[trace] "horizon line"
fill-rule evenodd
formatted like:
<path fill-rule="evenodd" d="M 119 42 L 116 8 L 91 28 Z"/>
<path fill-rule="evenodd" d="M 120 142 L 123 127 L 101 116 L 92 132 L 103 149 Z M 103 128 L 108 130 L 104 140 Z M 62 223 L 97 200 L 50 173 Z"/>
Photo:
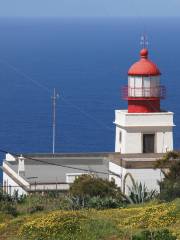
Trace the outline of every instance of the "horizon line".
<path fill-rule="evenodd" d="M 65 19 L 70 18 L 68 19 L 77 18 L 88 18 L 93 19 L 93 18 L 95 19 L 104 18 L 108 19 L 113 18 L 130 18 L 143 19 L 147 19 L 149 18 L 154 19 L 152 18 L 156 19 L 159 18 L 157 19 L 164 18 L 162 19 L 166 18 L 173 19 L 180 18 L 180 16 L 22 16 L 24 15 L 20 16 L 10 16 L 6 15 L 8 16 L 0 16 L 1 20 L 3 18 L 10 18 L 8 19 L 13 18 L 21 18 L 26 19 L 24 18 L 30 19 L 35 18 L 33 19 L 53 18 L 51 19 L 58 18 L 64 18 L 62 19 L 67 18 Z"/>

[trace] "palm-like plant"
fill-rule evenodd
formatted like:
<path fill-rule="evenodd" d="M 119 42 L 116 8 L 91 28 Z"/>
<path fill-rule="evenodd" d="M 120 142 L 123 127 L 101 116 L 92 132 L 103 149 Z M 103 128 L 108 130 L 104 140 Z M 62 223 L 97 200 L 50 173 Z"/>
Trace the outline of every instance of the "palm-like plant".
<path fill-rule="evenodd" d="M 156 190 L 153 190 L 149 191 L 147 187 L 143 184 L 140 182 L 135 181 L 135 180 L 132 174 L 128 172 L 128 173 L 125 174 L 123 182 L 123 192 L 121 193 L 124 200 L 128 202 L 133 204 L 134 203 L 136 204 L 141 203 L 154 199 L 158 194 Z M 126 181 L 129 176 L 129 178 L 132 184 L 131 183 L 132 187 L 128 186 L 127 185 L 129 194 L 124 193 L 127 191 L 125 191 L 126 185 Z"/>
<path fill-rule="evenodd" d="M 140 183 L 136 182 L 133 182 L 132 187 L 130 187 L 128 186 L 129 193 L 127 197 L 127 199 L 128 199 L 130 203 L 134 203 L 137 204 L 146 202 L 153 199 L 157 196 L 157 192 L 158 191 L 154 190 L 149 191 L 147 187 L 146 187 L 144 183 L 143 185 L 140 181 Z"/>

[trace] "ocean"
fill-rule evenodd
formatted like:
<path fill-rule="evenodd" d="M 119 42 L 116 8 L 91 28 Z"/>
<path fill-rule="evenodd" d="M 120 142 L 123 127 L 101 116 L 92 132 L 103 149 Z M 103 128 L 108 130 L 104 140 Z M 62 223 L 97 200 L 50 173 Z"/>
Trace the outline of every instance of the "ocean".
<path fill-rule="evenodd" d="M 162 101 L 162 108 L 175 112 L 174 121 L 176 125 L 174 129 L 174 149 L 180 149 L 180 108 L 179 104 L 180 80 L 180 49 L 179 45 L 180 39 L 180 19 L 146 18 L 70 18 L 34 19 L 17 18 L 13 19 L 1 18 L 0 23 L 0 148 L 12 152 L 22 153 L 27 152 L 52 152 L 52 102 L 53 88 L 55 88 L 59 95 L 57 102 L 57 111 L 56 152 L 103 152 L 114 151 L 115 134 L 114 119 L 114 110 L 127 108 L 127 102 L 121 99 L 120 88 L 127 83 L 127 72 L 132 63 L 139 59 L 140 37 L 144 31 L 148 36 L 150 57 L 159 67 L 162 73 L 161 82 L 167 89 L 167 98 Z M 1 153 L 1 162 L 4 157 Z"/>

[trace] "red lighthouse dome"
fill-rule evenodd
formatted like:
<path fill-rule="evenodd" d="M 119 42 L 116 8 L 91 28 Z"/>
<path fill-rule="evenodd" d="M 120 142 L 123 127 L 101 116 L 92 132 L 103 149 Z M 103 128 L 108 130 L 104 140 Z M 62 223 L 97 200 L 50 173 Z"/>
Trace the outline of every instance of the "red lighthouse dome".
<path fill-rule="evenodd" d="M 130 68 L 128 72 L 128 75 L 133 75 L 150 76 L 157 76 L 161 74 L 156 64 L 155 64 L 151 61 L 148 58 L 148 50 L 145 48 L 140 51 L 140 53 L 141 59 L 137 62 L 133 64 Z"/>
<path fill-rule="evenodd" d="M 141 113 L 156 112 L 160 112 L 160 99 L 164 98 L 165 96 L 165 87 L 160 85 L 160 75 L 161 75 L 160 71 L 155 63 L 154 63 L 148 59 L 148 50 L 145 48 L 140 51 L 140 56 L 141 56 L 140 60 L 133 64 L 130 68 L 128 72 L 128 86 L 123 87 L 123 92 L 124 98 L 128 100 L 128 112 L 131 113 Z"/>

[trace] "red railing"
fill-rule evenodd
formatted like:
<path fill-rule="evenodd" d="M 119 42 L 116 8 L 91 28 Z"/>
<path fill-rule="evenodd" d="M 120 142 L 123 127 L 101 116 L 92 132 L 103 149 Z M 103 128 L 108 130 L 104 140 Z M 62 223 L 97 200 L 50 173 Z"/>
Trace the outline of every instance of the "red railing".
<path fill-rule="evenodd" d="M 121 94 L 123 99 L 127 99 L 132 97 L 133 98 L 140 98 L 144 97 L 151 98 L 159 98 L 164 99 L 166 96 L 166 90 L 165 86 L 161 85 L 160 86 L 152 87 L 140 87 L 142 88 L 134 87 L 124 86 L 121 91 Z"/>

